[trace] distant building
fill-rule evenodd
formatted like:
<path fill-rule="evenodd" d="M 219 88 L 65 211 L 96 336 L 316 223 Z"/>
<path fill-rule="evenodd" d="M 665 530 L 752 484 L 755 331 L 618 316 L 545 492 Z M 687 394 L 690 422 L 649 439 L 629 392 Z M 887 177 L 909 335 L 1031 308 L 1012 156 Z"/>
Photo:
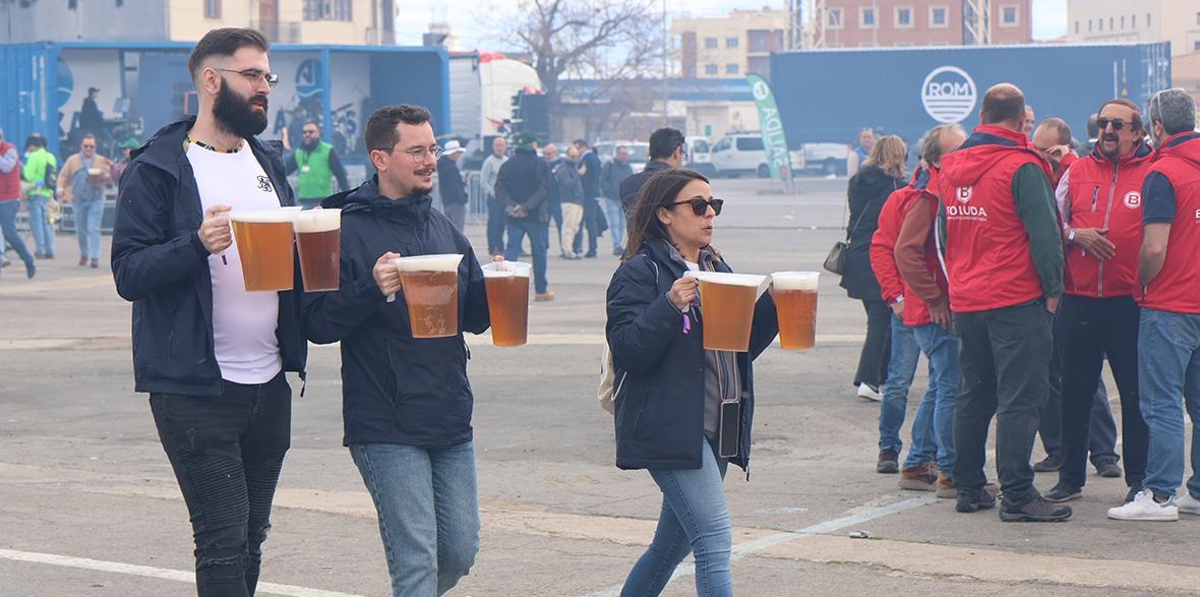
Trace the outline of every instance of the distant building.
<path fill-rule="evenodd" d="M 391 45 L 395 43 L 394 22 L 395 0 L 41 0 L 26 7 L 14 2 L 0 2 L 0 43 L 46 41 L 103 41 L 126 42 L 165 41 L 197 42 L 208 30 L 221 27 L 250 27 L 263 32 L 271 42 L 289 44 L 365 45 Z"/>
<path fill-rule="evenodd" d="M 814 47 L 835 48 L 964 45 L 963 0 L 823 0 L 823 27 L 809 27 L 815 31 L 813 42 Z M 1032 43 L 1031 0 L 990 0 L 990 11 L 985 19 L 980 19 L 979 26 L 991 45 Z M 815 17 L 822 18 L 821 10 L 817 10 Z M 984 5 L 983 0 L 976 0 L 976 5 Z"/>
<path fill-rule="evenodd" d="M 783 51 L 788 21 L 787 10 L 764 8 L 756 10 L 734 10 L 728 16 L 716 18 L 679 18 L 672 21 L 670 29 L 672 40 L 677 44 L 680 70 L 678 74 L 685 78 L 717 79 L 721 78 L 742 77 L 751 72 L 769 76 L 770 53 Z"/>
<path fill-rule="evenodd" d="M 1140 0 L 1133 2 L 1126 0 L 1067 0 L 1068 18 L 1067 41 L 1094 43 L 1171 41 L 1171 56 L 1179 56 L 1200 51 L 1200 4 L 1190 0 Z"/>

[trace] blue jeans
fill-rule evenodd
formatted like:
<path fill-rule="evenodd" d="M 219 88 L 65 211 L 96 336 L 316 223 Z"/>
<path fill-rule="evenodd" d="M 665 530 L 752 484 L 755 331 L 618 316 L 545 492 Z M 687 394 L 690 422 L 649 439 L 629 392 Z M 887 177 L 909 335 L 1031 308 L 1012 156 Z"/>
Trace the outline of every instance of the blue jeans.
<path fill-rule="evenodd" d="M 1194 426 L 1200 422 L 1200 315 L 1178 313 L 1142 308 L 1138 336 L 1138 361 L 1140 409 L 1149 431 L 1149 448 L 1144 486 L 1158 497 L 1174 496 L 1182 481 L 1184 469 L 1184 443 L 1185 431 L 1183 417 L 1184 403 Z M 1192 475 L 1186 484 L 1192 496 L 1200 496 L 1200 433 L 1193 432 L 1191 449 Z"/>
<path fill-rule="evenodd" d="M 479 548 L 480 522 L 473 441 L 453 446 L 427 449 L 397 444 L 356 444 L 350 446 L 350 451 L 377 509 L 380 530 L 392 583 L 393 597 L 427 597 L 444 594 L 469 572 Z"/>
<path fill-rule="evenodd" d="M 604 198 L 605 214 L 608 221 L 609 230 L 611 234 L 614 250 L 622 249 L 623 247 L 626 224 L 624 208 L 622 202 L 618 199 Z"/>
<path fill-rule="evenodd" d="M 55 234 L 47 213 L 47 197 L 40 195 L 30 195 L 27 200 L 27 208 L 29 213 L 31 229 L 35 244 L 35 252 L 41 255 L 53 256 L 55 252 L 54 247 Z"/>
<path fill-rule="evenodd" d="M 908 392 L 912 385 L 920 354 L 920 350 L 911 327 L 905 326 L 900 318 L 893 315 L 891 319 L 891 349 L 886 382 L 884 386 L 879 421 L 880 438 L 879 443 L 880 450 L 893 450 L 899 453 L 902 449 L 903 444 L 899 434 L 905 418 Z M 912 427 L 912 444 L 909 455 L 905 462 L 906 467 L 926 464 L 933 460 L 936 447 L 934 436 L 933 417 L 936 398 L 936 387 L 931 383 L 918 407 Z M 929 377 L 933 378 L 933 364 L 931 360 Z"/>
<path fill-rule="evenodd" d="M 695 577 L 698 597 L 733 597 L 729 566 L 732 544 L 732 530 L 722 484 L 728 461 L 716 456 L 714 446 L 705 439 L 702 451 L 702 467 L 697 470 L 650 469 L 650 474 L 662 491 L 664 499 L 653 541 L 632 569 L 624 585 L 619 597 L 654 597 L 661 593 L 679 563 L 690 553 L 694 554 L 696 572 Z"/>
<path fill-rule="evenodd" d="M 937 389 L 932 418 L 934 439 L 937 451 L 937 461 L 939 470 L 948 477 L 952 477 L 956 456 L 954 437 L 955 398 L 961 376 L 959 357 L 959 342 L 953 331 L 932 323 L 911 328 L 918 345 L 929 361 L 930 387 Z M 906 460 L 905 467 L 917 466 L 920 462 Z M 921 422 L 920 409 L 914 423 L 914 427 Z M 917 450 L 910 450 L 909 459 L 913 458 Z"/>
<path fill-rule="evenodd" d="M 84 201 L 76 201 L 74 205 L 75 228 L 79 244 L 81 257 L 98 260 L 100 255 L 101 227 L 101 220 L 103 215 L 104 201 L 100 199 Z"/>
<path fill-rule="evenodd" d="M 515 261 L 519 258 L 525 234 L 530 237 L 532 263 L 534 278 L 535 292 L 540 294 L 547 292 L 548 286 L 547 275 L 548 223 L 534 221 L 529 217 L 518 219 L 508 218 L 507 223 L 508 244 L 504 256 L 506 260 Z"/>
<path fill-rule="evenodd" d="M 13 200 L 0 202 L 0 229 L 3 233 L 0 237 L 0 249 L 2 249 L 5 241 L 12 246 L 19 256 L 27 265 L 33 263 L 33 256 L 28 250 L 23 240 L 18 233 L 16 227 L 16 216 L 20 206 L 20 200 Z"/>

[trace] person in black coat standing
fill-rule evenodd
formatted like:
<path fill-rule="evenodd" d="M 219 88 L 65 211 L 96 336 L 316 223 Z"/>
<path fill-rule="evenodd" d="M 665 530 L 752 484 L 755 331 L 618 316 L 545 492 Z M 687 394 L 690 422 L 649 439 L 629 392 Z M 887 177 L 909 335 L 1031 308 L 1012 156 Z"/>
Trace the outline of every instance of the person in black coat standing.
<path fill-rule="evenodd" d="M 450 140 L 443 147 L 443 153 L 437 160 L 438 187 L 441 198 L 443 212 L 459 231 L 463 231 L 465 224 L 465 217 L 469 200 L 467 194 L 465 185 L 458 165 L 458 161 L 464 151 L 460 143 L 456 140 Z"/>
<path fill-rule="evenodd" d="M 516 261 L 520 254 L 524 237 L 528 235 L 530 240 L 535 290 L 534 301 L 552 301 L 555 295 L 548 289 L 548 280 L 546 276 L 547 262 L 549 211 L 547 201 L 551 188 L 551 176 L 547 163 L 537 155 L 537 138 L 531 132 L 522 132 L 518 137 L 514 155 L 500 167 L 495 190 L 497 199 L 506 205 L 508 245 L 505 254 L 507 260 Z"/>
<path fill-rule="evenodd" d="M 613 358 L 617 467 L 624 469 L 647 469 L 664 494 L 660 517 L 652 543 L 626 578 L 622 595 L 659 595 L 678 563 L 691 552 L 695 559 L 697 588 L 700 595 L 733 595 L 729 567 L 733 539 L 722 482 L 729 462 L 748 470 L 754 402 L 752 361 L 770 345 L 779 331 L 775 306 L 769 294 L 762 295 L 755 304 L 748 352 L 704 350 L 703 344 L 704 306 L 700 301 L 697 280 L 686 272 L 698 270 L 730 273 L 731 269 L 711 244 L 714 220 L 721 210 L 722 200 L 713 198 L 708 180 L 695 171 L 669 169 L 649 179 L 630 218 L 628 257 L 616 271 L 608 288 L 606 336 Z M 734 450 L 719 450 L 719 443 Z"/>
<path fill-rule="evenodd" d="M 877 228 L 880 211 L 891 193 L 906 186 L 903 169 L 907 159 L 907 147 L 899 137 L 889 135 L 876 142 L 867 158 L 858 171 L 849 181 L 848 194 L 850 216 L 847 229 L 847 237 L 850 241 L 840 285 L 847 290 L 849 297 L 860 300 L 868 317 L 867 334 L 853 382 L 858 388 L 857 396 L 874 401 L 882 401 L 881 391 L 886 378 L 890 352 L 890 327 L 891 309 L 883 299 L 880 286 L 871 267 L 869 253 L 872 238 Z"/>
<path fill-rule="evenodd" d="M 597 155 L 583 139 L 577 139 L 572 143 L 580 155 L 577 166 L 581 176 L 584 193 L 584 213 L 583 222 L 588 242 L 588 251 L 582 255 L 586 258 L 597 258 L 598 237 L 608 228 L 601 205 L 604 200 L 601 187 L 601 180 L 603 165 Z M 583 231 L 576 234 L 572 242 L 572 251 L 577 254 L 582 254 Z"/>

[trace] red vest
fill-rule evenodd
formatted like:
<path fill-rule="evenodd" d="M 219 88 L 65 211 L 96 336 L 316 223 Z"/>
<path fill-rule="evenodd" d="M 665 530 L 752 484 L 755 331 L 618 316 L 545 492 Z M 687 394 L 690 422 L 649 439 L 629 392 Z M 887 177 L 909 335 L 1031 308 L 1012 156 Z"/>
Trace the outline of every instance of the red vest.
<path fill-rule="evenodd" d="M 1107 238 L 1116 245 L 1115 256 L 1108 260 L 1101 260 L 1086 252 L 1080 245 L 1068 244 L 1065 248 L 1065 293 L 1098 298 L 1132 296 L 1140 292 L 1137 279 L 1138 259 L 1142 238 L 1142 183 L 1151 165 L 1152 150 L 1143 143 L 1129 156 L 1123 158 L 1116 164 L 1102 155 L 1097 147 L 1088 157 L 1079 160 L 1070 168 L 1068 176 L 1067 225 L 1073 228 L 1108 228 Z"/>
<path fill-rule="evenodd" d="M 20 198 L 21 166 L 18 151 L 18 162 L 9 173 L 0 172 L 0 201 L 8 201 Z M 0 144 L 0 156 L 10 151 L 16 151 L 16 147 L 11 143 L 3 140 Z"/>
<path fill-rule="evenodd" d="M 946 216 L 946 240 L 945 255 L 951 305 L 954 312 L 973 312 L 997 309 L 1033 301 L 1043 296 L 1042 286 L 1033 263 L 1028 236 L 1017 211 L 1012 188 L 1015 171 L 1027 164 L 1038 165 L 1049 178 L 1049 166 L 1030 144 L 1027 135 L 1000 127 L 983 125 L 976 128 L 962 148 L 945 156 L 942 161 L 939 189 Z"/>
<path fill-rule="evenodd" d="M 1146 289 L 1141 303 L 1143 307 L 1179 313 L 1200 314 L 1200 268 L 1197 264 L 1197 256 L 1200 252 L 1200 135 L 1172 146 L 1170 141 L 1194 134 L 1190 131 L 1171 137 L 1155 155 L 1150 171 L 1163 173 L 1171 183 L 1175 193 L 1175 217 L 1170 230 L 1165 261 L 1159 274 Z"/>
<path fill-rule="evenodd" d="M 932 324 L 928 305 L 915 295 L 904 281 L 897 267 L 894 253 L 899 234 L 908 211 L 916 202 L 932 195 L 925 189 L 935 185 L 931 170 L 916 171 L 911 184 L 892 193 L 881 210 L 878 220 L 878 228 L 873 236 L 870 251 L 871 267 L 880 285 L 883 299 L 890 304 L 898 297 L 904 296 L 903 324 L 909 327 Z M 926 262 L 936 268 L 937 258 L 931 237 L 926 249 Z"/>
<path fill-rule="evenodd" d="M 1060 162 L 1060 172 L 1058 176 L 1052 178 L 1052 189 L 1056 189 L 1062 178 L 1064 173 L 1079 159 L 1073 152 L 1070 151 L 1065 154 Z M 1051 173 L 1054 171 L 1051 168 Z"/>

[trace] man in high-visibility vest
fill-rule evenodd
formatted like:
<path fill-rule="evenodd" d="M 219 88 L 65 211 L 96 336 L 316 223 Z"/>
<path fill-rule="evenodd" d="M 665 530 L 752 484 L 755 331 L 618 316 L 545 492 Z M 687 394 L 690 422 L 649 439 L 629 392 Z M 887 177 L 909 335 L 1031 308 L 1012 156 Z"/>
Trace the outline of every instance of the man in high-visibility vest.
<path fill-rule="evenodd" d="M 323 199 L 334 194 L 333 178 L 336 178 L 338 187 L 336 193 L 350 189 L 345 169 L 331 144 L 321 140 L 321 128 L 312 120 L 307 120 L 303 126 L 303 140 L 290 159 L 285 160 L 286 171 L 289 176 L 298 171 L 299 175 L 296 187 L 299 204 L 306 209 L 316 207 Z"/>

